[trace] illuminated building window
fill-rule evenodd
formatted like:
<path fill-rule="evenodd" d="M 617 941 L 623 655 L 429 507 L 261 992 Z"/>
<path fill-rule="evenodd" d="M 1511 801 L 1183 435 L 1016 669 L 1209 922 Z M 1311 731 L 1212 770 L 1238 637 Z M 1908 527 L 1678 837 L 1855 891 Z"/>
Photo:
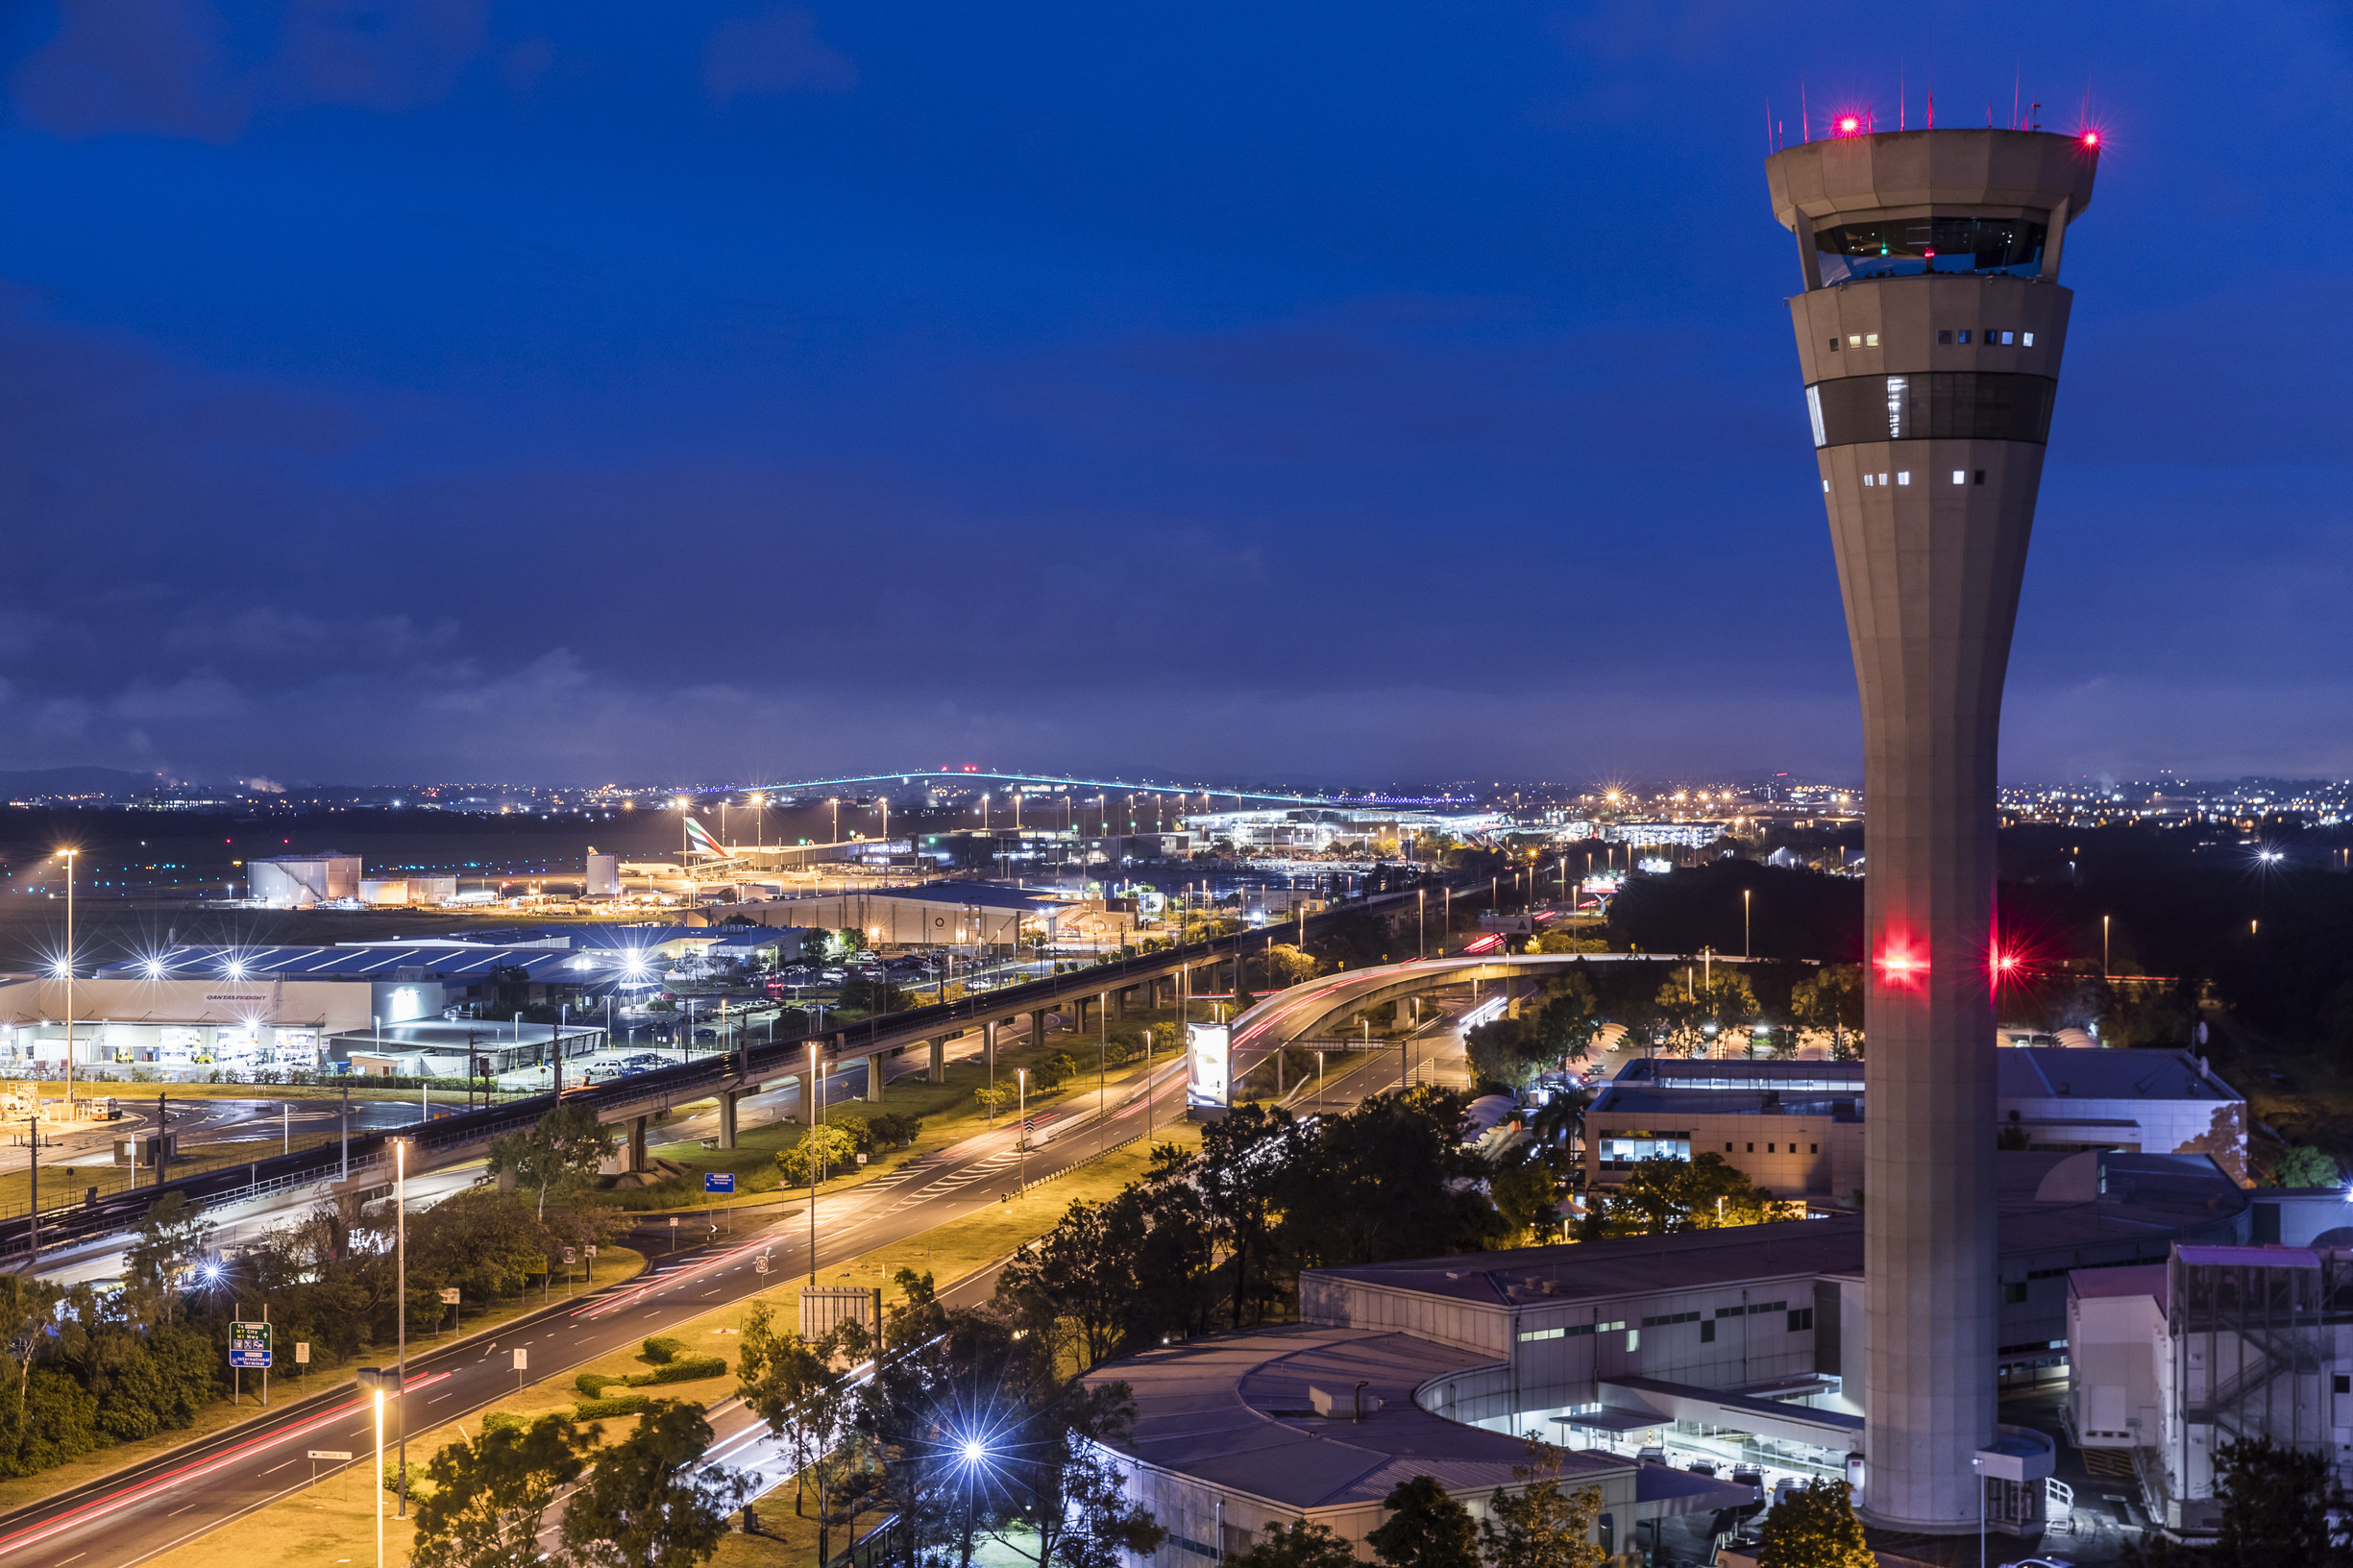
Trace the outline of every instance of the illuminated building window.
<path fill-rule="evenodd" d="M 1874 479 L 1871 474 L 1865 473 L 1862 478 L 1864 486 L 1869 487 L 1873 485 Z"/>
<path fill-rule="evenodd" d="M 2014 333 L 2010 331 L 2003 331 L 1998 334 L 2000 344 L 2007 347 L 2013 343 Z"/>
<path fill-rule="evenodd" d="M 1897 475 L 1897 484 L 1908 486 L 1910 480 L 1910 471 L 1900 471 Z"/>
<path fill-rule="evenodd" d="M 1878 333 L 1867 333 L 1865 337 L 1865 347 L 1878 347 Z"/>
<path fill-rule="evenodd" d="M 1848 340 L 1849 346 L 1861 348 L 1863 343 L 1861 334 L 1850 334 Z"/>
<path fill-rule="evenodd" d="M 2034 342 L 2034 335 L 2031 331 L 2022 333 L 2022 346 L 2032 348 Z"/>
<path fill-rule="evenodd" d="M 1961 485 L 1967 482 L 1965 470 L 1954 470 L 1951 474 L 1951 482 L 1956 485 Z"/>
<path fill-rule="evenodd" d="M 1963 345 L 1968 345 L 1972 339 L 1972 331 L 1968 330 L 1960 330 L 1958 333 L 1958 342 Z"/>
<path fill-rule="evenodd" d="M 1829 491 L 1830 487 L 1827 480 L 1824 479 L 1822 482 L 1823 492 L 1826 495 Z"/>
<path fill-rule="evenodd" d="M 1889 477 L 1886 473 L 1882 473 L 1877 476 L 1877 482 L 1880 487 L 1886 487 L 1889 482 Z"/>

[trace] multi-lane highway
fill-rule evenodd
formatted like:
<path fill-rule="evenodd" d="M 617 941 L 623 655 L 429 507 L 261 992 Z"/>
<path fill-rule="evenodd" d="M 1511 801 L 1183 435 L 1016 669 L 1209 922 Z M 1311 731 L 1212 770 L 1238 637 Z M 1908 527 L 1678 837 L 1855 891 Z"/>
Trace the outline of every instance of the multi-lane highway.
<path fill-rule="evenodd" d="M 273 1411 L 226 1433 L 0 1519 L 0 1568 L 127 1568 L 313 1483 L 312 1450 L 351 1451 L 364 1467 L 374 1439 L 372 1409 L 345 1387 L 308 1396 L 282 1377 Z M 797 1204 L 735 1217 L 750 1227 L 659 1262 L 638 1280 L 553 1305 L 480 1336 L 448 1345 L 412 1343 L 405 1395 L 411 1429 L 421 1433 L 495 1407 L 517 1389 L 513 1352 L 525 1351 L 531 1380 L 557 1376 L 769 1287 L 809 1275 L 807 1210 Z M 1182 1115 L 1185 1068 L 1177 1062 L 1157 1067 L 1149 1094 L 1130 1084 L 1097 1112 L 1096 1097 L 1078 1093 L 1063 1103 L 1085 1121 L 1044 1147 L 1021 1155 L 1009 1126 L 988 1132 L 819 1203 L 817 1276 L 849 1258 L 969 1215 L 1028 1180 L 1046 1179 Z M 1292 1039 L 1382 977 L 1370 973 L 1299 986 L 1253 1011 L 1237 1036 L 1238 1058 Z M 1316 1097 L 1312 1081 L 1292 1087 L 1290 1097 L 1336 1108 L 1393 1085 L 1397 1058 L 1384 1052 L 1333 1064 Z M 714 1458 L 737 1467 L 760 1467 L 769 1449 L 740 1405 L 716 1409 Z M 992 1280 L 986 1273 L 961 1285 L 960 1299 L 985 1298 Z M 329 1460 L 317 1467 L 322 1478 L 341 1467 Z"/>

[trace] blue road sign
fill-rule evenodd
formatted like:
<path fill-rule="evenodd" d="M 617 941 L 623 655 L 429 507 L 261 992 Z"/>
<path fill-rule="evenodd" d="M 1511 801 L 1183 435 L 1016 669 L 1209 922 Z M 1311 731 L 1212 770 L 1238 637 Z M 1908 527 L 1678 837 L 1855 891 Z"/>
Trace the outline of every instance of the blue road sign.
<path fill-rule="evenodd" d="M 705 1194 L 732 1194 L 735 1190 L 735 1175 L 730 1172 L 706 1172 L 703 1179 Z"/>

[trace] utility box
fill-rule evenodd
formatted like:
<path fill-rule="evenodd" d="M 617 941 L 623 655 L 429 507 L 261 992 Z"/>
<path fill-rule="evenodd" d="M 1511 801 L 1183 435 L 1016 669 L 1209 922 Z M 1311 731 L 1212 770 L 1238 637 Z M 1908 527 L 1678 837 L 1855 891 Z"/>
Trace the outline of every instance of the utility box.
<path fill-rule="evenodd" d="M 118 1166 L 152 1169 L 159 1157 L 166 1161 L 176 1157 L 176 1133 L 151 1133 L 114 1140 L 114 1164 Z"/>

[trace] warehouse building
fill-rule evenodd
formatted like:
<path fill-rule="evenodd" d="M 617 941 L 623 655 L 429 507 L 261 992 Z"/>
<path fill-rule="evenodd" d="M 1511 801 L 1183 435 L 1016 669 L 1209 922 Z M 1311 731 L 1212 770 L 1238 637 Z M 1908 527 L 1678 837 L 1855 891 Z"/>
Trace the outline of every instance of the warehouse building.
<path fill-rule="evenodd" d="M 1643 1159 L 1714 1152 L 1780 1198 L 1847 1202 L 1863 1185 L 1865 1101 L 1862 1064 L 1814 1060 L 1640 1058 L 1624 1066 L 1585 1114 L 1587 1188 L 1614 1186 Z M 1997 1056 L 1999 1127 L 2010 1147 L 2063 1153 L 2093 1151 L 2208 1154 L 2233 1180 L 2245 1180 L 2247 1118 L 2245 1100 L 2186 1050 L 2004 1048 Z"/>

